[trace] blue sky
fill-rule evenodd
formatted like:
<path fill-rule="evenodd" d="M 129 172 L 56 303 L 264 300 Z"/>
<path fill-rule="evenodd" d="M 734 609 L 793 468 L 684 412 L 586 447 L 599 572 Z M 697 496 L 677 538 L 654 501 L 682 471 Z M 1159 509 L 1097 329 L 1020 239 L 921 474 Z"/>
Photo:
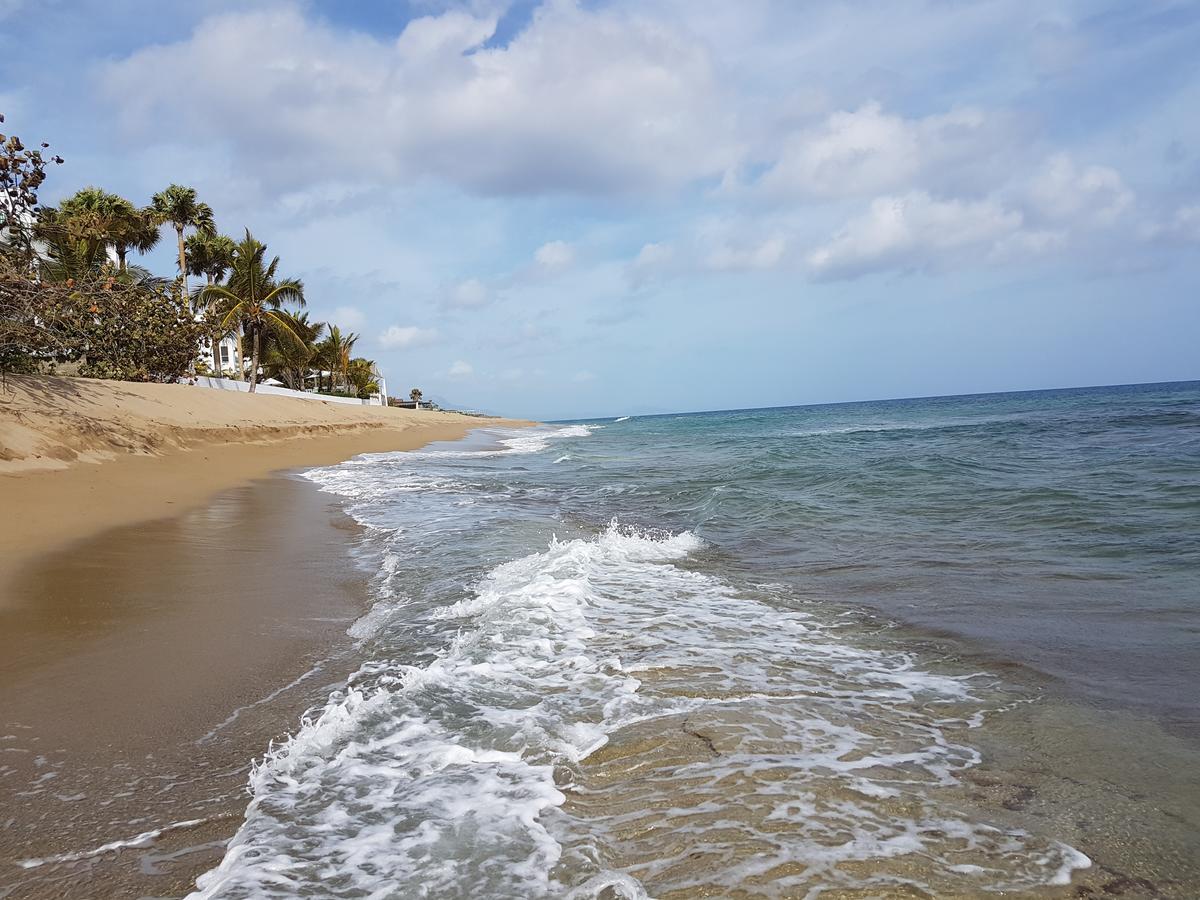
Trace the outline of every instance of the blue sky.
<path fill-rule="evenodd" d="M 51 143 L 66 159 L 42 192 L 47 202 L 92 183 L 143 202 L 171 181 L 194 185 L 230 235 L 249 227 L 307 287 L 313 313 L 361 334 L 360 351 L 379 360 L 394 395 L 414 386 L 461 405 L 540 418 L 598 416 L 1200 377 L 1200 4 L 1193 2 L 860 2 L 640 0 L 636 2 L 162 3 L 137 0 L 0 0 L 0 107 L 12 132 Z M 169 246 L 146 261 L 164 274 L 172 268 Z"/>

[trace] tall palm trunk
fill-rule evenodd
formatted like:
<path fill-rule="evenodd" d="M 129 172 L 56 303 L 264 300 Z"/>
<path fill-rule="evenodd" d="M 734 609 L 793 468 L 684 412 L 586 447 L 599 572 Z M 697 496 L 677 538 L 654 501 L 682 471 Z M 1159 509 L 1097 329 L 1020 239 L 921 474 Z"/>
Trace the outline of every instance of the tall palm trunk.
<path fill-rule="evenodd" d="M 175 225 L 177 233 L 179 262 L 181 285 L 181 299 L 187 297 L 187 268 L 184 235 L 184 227 L 181 223 Z"/>
<path fill-rule="evenodd" d="M 178 242 L 180 277 L 180 291 L 179 298 L 181 302 L 186 301 L 188 294 L 187 282 L 186 257 L 183 225 L 176 224 Z M 196 362 L 194 358 L 188 368 L 189 374 L 193 376 L 196 374 Z M 122 262 L 122 271 L 124 266 Z"/>
<path fill-rule="evenodd" d="M 224 372 L 220 354 L 222 337 L 218 329 L 214 329 L 210 336 L 212 346 L 213 364 L 214 376 L 221 377 Z M 215 282 L 211 271 L 205 273 L 207 285 L 211 285 Z M 208 313 L 211 315 L 211 308 Z"/>
<path fill-rule="evenodd" d="M 257 326 L 253 328 L 252 370 L 251 370 L 249 392 L 252 393 L 256 392 L 260 354 L 260 337 L 261 329 Z"/>
<path fill-rule="evenodd" d="M 115 247 L 119 263 L 119 272 L 126 272 L 126 261 L 127 247 L 123 244 L 119 244 Z"/>

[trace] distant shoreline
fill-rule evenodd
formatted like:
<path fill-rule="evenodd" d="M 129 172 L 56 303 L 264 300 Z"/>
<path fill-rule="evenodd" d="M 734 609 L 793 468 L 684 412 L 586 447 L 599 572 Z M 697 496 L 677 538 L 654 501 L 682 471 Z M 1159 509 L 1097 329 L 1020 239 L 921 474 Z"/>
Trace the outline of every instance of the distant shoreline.
<path fill-rule="evenodd" d="M 524 421 L 471 417 L 455 413 L 325 403 L 274 396 L 219 392 L 186 385 L 143 384 L 84 379 L 10 376 L 0 399 L 0 504 L 12 525 L 0 535 L 0 592 L 20 568 L 39 556 L 111 528 L 177 515 L 204 503 L 219 492 L 277 471 L 330 464 L 364 453 L 415 449 L 432 442 L 459 439 L 474 429 L 491 425 L 520 426 Z"/>

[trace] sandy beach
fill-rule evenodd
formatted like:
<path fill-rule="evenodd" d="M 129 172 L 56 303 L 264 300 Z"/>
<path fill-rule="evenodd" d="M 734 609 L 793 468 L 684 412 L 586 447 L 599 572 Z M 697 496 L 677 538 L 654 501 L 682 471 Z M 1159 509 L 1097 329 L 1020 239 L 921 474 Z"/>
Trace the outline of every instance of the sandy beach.
<path fill-rule="evenodd" d="M 198 874 L 218 861 L 243 812 L 248 765 L 351 672 L 346 627 L 365 610 L 364 573 L 354 554 L 359 527 L 310 482 L 279 471 L 330 463 L 364 452 L 412 449 L 433 441 L 450 440 L 500 420 L 209 391 L 201 388 L 42 378 L 12 378 L 0 399 L 0 502 L 10 526 L 0 530 L 0 802 L 0 898 L 181 896 Z M 91 851 L 115 841 L 129 845 L 91 856 Z"/>
<path fill-rule="evenodd" d="M 0 508 L 21 527 L 0 530 L 0 586 L 30 558 L 108 528 L 179 514 L 225 489 L 279 470 L 333 463 L 361 453 L 413 449 L 433 441 L 454 440 L 483 425 L 521 423 L 424 410 L 417 411 L 218 391 L 183 385 L 164 385 L 63 378 L 10 376 L 0 396 Z"/>

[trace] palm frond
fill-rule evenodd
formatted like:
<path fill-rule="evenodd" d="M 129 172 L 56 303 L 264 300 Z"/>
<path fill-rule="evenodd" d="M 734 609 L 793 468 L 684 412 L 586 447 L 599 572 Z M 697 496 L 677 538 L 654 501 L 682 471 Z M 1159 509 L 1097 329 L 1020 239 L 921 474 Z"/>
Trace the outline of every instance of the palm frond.
<path fill-rule="evenodd" d="M 276 283 L 267 295 L 262 300 L 263 305 L 278 308 L 285 303 L 291 303 L 300 307 L 306 306 L 303 283 L 297 279 L 290 279 Z"/>
<path fill-rule="evenodd" d="M 264 319 L 272 329 L 290 339 L 296 346 L 304 347 L 304 341 L 292 328 L 290 324 L 286 321 L 285 317 L 277 313 L 268 311 L 264 311 L 263 316 Z"/>

